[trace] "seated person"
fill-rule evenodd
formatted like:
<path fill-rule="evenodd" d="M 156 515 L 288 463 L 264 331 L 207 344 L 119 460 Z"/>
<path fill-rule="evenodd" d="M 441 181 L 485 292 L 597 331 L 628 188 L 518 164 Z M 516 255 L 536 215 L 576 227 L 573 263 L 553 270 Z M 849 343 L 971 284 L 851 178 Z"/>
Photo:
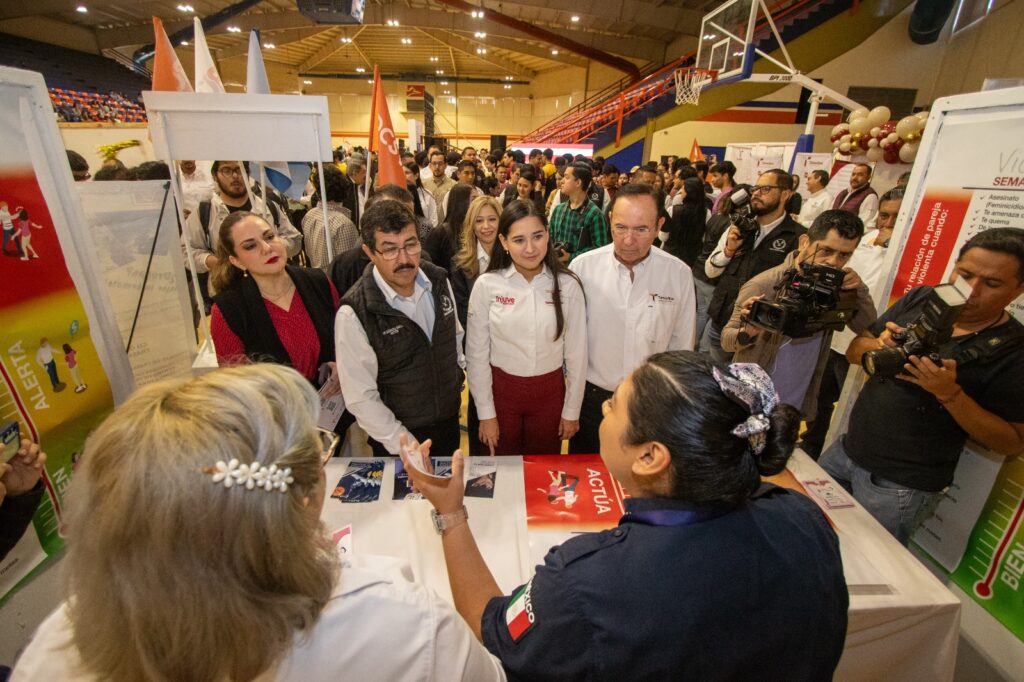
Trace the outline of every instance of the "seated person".
<path fill-rule="evenodd" d="M 780 403 L 769 377 L 752 363 L 717 366 L 693 351 L 656 353 L 624 380 L 606 404 L 600 431 L 601 456 L 611 473 L 631 492 L 618 528 L 576 537 L 553 549 L 528 583 L 504 597 L 476 547 L 463 505 L 462 454 L 455 452 L 452 478 L 430 478 L 408 465 L 408 457 L 423 456 L 430 447 L 402 448 L 410 477 L 434 507 L 435 525 L 440 529 L 455 606 L 491 652 L 498 656 L 512 680 L 659 680 L 830 679 L 843 650 L 847 621 L 848 596 L 836 534 L 816 505 L 801 494 L 760 482 L 760 476 L 781 472 L 793 448 L 800 420 L 794 407 Z"/>
<path fill-rule="evenodd" d="M 325 494 L 324 449 L 314 425 L 319 403 L 315 389 L 293 369 L 270 363 L 221 369 L 196 378 L 171 380 L 147 386 L 128 399 L 89 437 L 66 502 L 68 599 L 42 624 L 18 663 L 12 678 L 30 680 L 504 680 L 500 666 L 473 637 L 452 608 L 427 589 L 381 571 L 368 556 L 343 563 L 319 517 Z"/>

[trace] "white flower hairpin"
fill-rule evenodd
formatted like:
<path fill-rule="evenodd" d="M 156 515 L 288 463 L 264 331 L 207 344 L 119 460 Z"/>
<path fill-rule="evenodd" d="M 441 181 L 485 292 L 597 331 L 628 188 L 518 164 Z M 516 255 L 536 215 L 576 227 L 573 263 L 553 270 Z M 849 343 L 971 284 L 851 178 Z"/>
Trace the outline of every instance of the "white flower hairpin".
<path fill-rule="evenodd" d="M 204 473 L 212 474 L 212 480 L 214 484 L 220 483 L 226 488 L 232 488 L 235 484 L 248 490 L 261 489 L 269 492 L 275 490 L 286 492 L 288 488 L 294 481 L 290 467 L 280 468 L 275 464 L 267 466 L 255 461 L 250 464 L 241 464 L 237 458 L 233 458 L 227 463 L 218 460 L 213 468 L 208 467 L 203 469 Z"/>

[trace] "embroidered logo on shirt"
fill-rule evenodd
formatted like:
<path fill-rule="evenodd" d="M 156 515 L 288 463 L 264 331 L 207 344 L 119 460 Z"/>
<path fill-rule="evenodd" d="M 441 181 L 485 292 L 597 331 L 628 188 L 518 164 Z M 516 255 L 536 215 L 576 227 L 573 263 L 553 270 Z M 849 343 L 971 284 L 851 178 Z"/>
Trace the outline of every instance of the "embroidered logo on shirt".
<path fill-rule="evenodd" d="M 516 642 L 528 631 L 532 628 L 535 622 L 531 597 L 532 579 L 512 597 L 506 611 L 506 622 L 511 639 Z"/>
<path fill-rule="evenodd" d="M 440 298 L 442 311 L 443 315 L 447 317 L 454 314 L 454 303 L 446 294 L 442 294 Z"/>
<path fill-rule="evenodd" d="M 398 325 L 381 331 L 382 335 L 393 335 L 399 333 L 402 329 L 402 325 Z"/>
<path fill-rule="evenodd" d="M 675 301 L 674 297 L 660 295 L 658 294 L 653 294 L 658 302 L 670 303 Z"/>
<path fill-rule="evenodd" d="M 500 296 L 500 295 L 495 297 L 496 302 L 505 305 L 515 305 L 515 297 L 504 296 Z"/>
<path fill-rule="evenodd" d="M 787 245 L 786 240 L 782 238 L 779 238 L 774 240 L 771 246 L 771 250 L 776 251 L 787 251 Z"/>

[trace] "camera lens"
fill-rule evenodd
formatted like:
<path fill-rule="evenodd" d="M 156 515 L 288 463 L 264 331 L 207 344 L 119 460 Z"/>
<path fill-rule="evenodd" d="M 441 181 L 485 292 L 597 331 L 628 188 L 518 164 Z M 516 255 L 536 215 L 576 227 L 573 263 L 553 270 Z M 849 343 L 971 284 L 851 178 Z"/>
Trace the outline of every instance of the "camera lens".
<path fill-rule="evenodd" d="M 903 348 L 887 348 L 866 352 L 862 358 L 862 366 L 869 375 L 873 376 L 892 377 L 900 373 L 906 361 L 907 355 Z"/>

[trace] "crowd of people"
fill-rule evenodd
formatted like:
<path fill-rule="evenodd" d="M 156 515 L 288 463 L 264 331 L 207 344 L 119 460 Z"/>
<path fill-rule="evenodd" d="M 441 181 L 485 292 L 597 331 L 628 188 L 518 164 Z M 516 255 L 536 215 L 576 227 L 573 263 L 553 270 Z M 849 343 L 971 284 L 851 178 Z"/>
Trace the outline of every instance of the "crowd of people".
<path fill-rule="evenodd" d="M 288 678 L 333 670 L 363 677 L 494 679 L 830 678 L 843 649 L 848 599 L 835 533 L 813 502 L 760 480 L 782 470 L 807 422 L 801 445 L 890 532 L 905 544 L 947 488 L 967 438 L 1007 457 L 1024 451 L 1024 329 L 1006 310 L 1024 290 L 1024 229 L 1000 228 L 977 233 L 961 246 L 950 278 L 968 298 L 947 334 L 924 352 L 902 346 L 936 295 L 933 287 L 913 288 L 881 316 L 873 298 L 903 195 L 901 186 L 877 195 L 863 163 L 833 199 L 825 172 L 798 179 L 782 169 L 767 170 L 750 185 L 735 183 L 735 166 L 674 159 L 621 172 L 600 158 L 430 149 L 405 158 L 405 186 L 367 183 L 376 163 L 362 154 L 342 155 L 326 172 L 325 196 L 314 190 L 303 215 L 250 178 L 243 162 L 214 160 L 208 176 L 196 162 L 179 162 L 188 214 L 182 241 L 211 306 L 211 333 L 224 370 L 148 387 L 119 408 L 89 440 L 68 501 L 71 600 L 46 621 L 20 664 L 26 675 L 67 676 L 81 665 L 103 679 Z M 521 454 L 597 453 L 631 495 L 620 526 L 554 547 L 530 581 L 507 596 L 497 587 L 466 523 L 459 452 L 448 480 L 425 475 L 431 453 L 447 457 L 459 449 L 461 394 L 468 380 L 470 453 Z M 315 390 L 343 397 L 346 409 L 333 431 L 339 439 L 357 422 L 377 456 L 401 456 L 412 481 L 434 507 L 457 613 L 422 587 L 371 566 L 339 562 L 317 520 L 324 495 L 322 443 L 312 426 L 320 404 Z M 831 271 L 832 295 L 849 303 L 839 324 L 791 328 L 766 323 L 754 309 L 792 305 L 792 277 Z M 857 398 L 846 431 L 825 448 L 832 408 L 851 365 L 885 348 L 905 352 L 896 375 L 871 374 Z M 141 498 L 151 499 L 149 514 L 124 513 Z M 158 526 L 192 518 L 189 534 Z M 228 621 L 237 616 L 253 624 L 243 632 Z M 188 619 L 170 613 L 190 603 Z"/>
<path fill-rule="evenodd" d="M 146 112 L 140 101 L 135 101 L 123 94 L 115 91 L 104 93 L 82 91 L 50 87 L 49 94 L 57 122 L 116 122 L 143 123 L 147 121 Z"/>

